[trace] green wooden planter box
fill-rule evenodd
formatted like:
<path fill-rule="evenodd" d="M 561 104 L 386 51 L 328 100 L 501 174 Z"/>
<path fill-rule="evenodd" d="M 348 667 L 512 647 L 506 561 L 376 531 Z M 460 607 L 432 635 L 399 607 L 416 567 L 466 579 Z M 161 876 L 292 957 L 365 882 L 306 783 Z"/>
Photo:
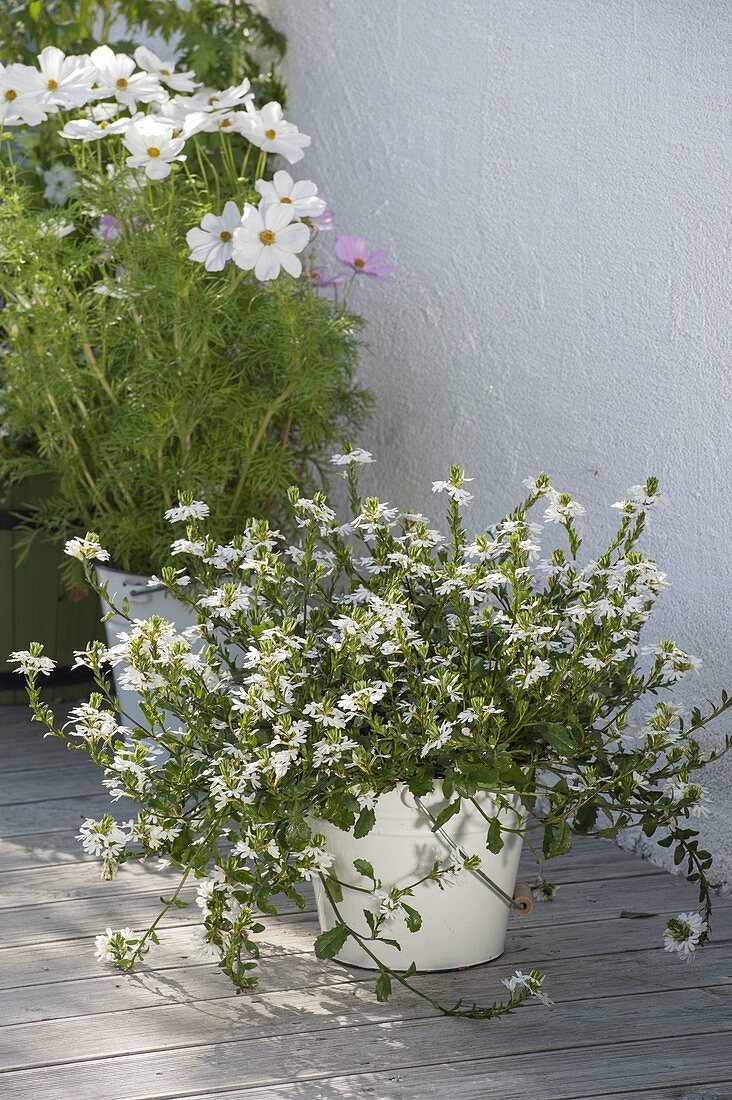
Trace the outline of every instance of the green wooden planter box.
<path fill-rule="evenodd" d="M 44 698 L 52 702 L 83 698 L 93 686 L 87 670 L 72 670 L 74 651 L 84 648 L 90 640 L 103 637 L 98 600 L 95 593 L 84 590 L 70 591 L 63 585 L 60 572 L 63 555 L 62 546 L 40 539 L 35 540 L 26 556 L 21 559 L 19 521 L 14 514 L 35 503 L 44 496 L 44 482 L 40 479 L 29 479 L 0 501 L 0 704 L 18 704 L 27 701 L 22 677 L 13 671 L 7 657 L 12 650 L 27 649 L 31 640 L 44 643 L 46 654 L 58 662 L 57 670 L 44 684 Z"/>

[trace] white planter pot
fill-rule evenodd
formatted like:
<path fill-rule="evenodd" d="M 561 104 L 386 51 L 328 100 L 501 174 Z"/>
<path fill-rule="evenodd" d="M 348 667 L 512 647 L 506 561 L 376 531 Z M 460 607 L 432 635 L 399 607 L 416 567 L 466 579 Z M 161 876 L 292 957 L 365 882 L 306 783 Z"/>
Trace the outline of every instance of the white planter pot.
<path fill-rule="evenodd" d="M 510 906 L 473 873 L 466 872 L 455 882 L 441 890 L 433 881 L 416 886 L 413 898 L 404 899 L 422 915 L 422 929 L 412 934 L 400 914 L 390 921 L 381 934 L 400 942 L 401 950 L 379 943 L 369 945 L 382 962 L 396 969 L 404 969 L 413 961 L 420 972 L 457 968 L 488 962 L 503 953 Z M 368 860 L 385 887 L 409 885 L 427 872 L 435 861 L 456 863 L 458 857 L 447 842 L 431 830 L 433 824 L 405 787 L 379 797 L 375 808 L 376 824 L 370 833 L 360 840 L 324 821 L 315 821 L 313 827 L 326 838 L 325 848 L 336 858 L 332 869 L 339 881 L 370 889 L 370 881 L 358 875 L 352 864 L 355 858 Z M 443 830 L 467 854 L 480 856 L 482 871 L 509 897 L 513 898 L 523 841 L 522 833 L 503 833 L 505 844 L 500 854 L 494 855 L 485 847 L 487 821 L 469 801 L 463 801 L 461 811 L 447 822 Z M 345 888 L 338 907 L 345 922 L 360 934 L 369 935 L 363 909 L 378 911 L 378 901 L 367 894 Z M 368 956 L 350 936 L 336 959 L 355 966 L 377 969 Z M 314 881 L 321 930 L 331 929 L 337 920 L 320 881 Z M 420 799 L 434 819 L 447 802 L 440 791 Z M 501 811 L 500 822 L 511 828 L 522 828 L 522 818 L 517 808 Z M 494 804 L 489 794 L 475 796 L 487 816 L 494 816 Z"/>
<path fill-rule="evenodd" d="M 134 619 L 148 619 L 154 615 L 158 615 L 174 623 L 179 632 L 195 624 L 196 618 L 190 608 L 173 597 L 164 588 L 152 588 L 148 586 L 149 577 L 98 565 L 95 570 L 100 584 L 107 584 L 109 596 L 115 606 L 120 607 L 125 597 L 129 603 L 129 618 Z M 113 670 L 116 691 L 124 714 L 122 719 L 127 726 L 132 722 L 144 727 L 146 724 L 140 709 L 138 692 L 119 688 L 119 678 L 124 666 L 119 666 Z M 114 615 L 105 624 L 107 643 L 110 647 L 117 643 L 119 633 L 129 630 L 129 624 L 122 615 Z"/>

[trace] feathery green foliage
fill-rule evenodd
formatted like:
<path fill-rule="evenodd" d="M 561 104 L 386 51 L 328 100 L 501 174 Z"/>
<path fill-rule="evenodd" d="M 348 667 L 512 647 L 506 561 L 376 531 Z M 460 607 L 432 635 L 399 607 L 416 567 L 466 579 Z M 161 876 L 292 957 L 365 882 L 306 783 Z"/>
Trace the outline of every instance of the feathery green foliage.
<path fill-rule="evenodd" d="M 6 456 L 2 469 L 8 482 L 36 473 L 51 474 L 59 490 L 36 514 L 36 528 L 62 539 L 91 528 L 99 532 L 118 566 L 139 573 L 161 568 L 168 555 L 170 533 L 160 507 L 173 505 L 182 489 L 208 500 L 216 537 L 225 542 L 249 514 L 280 522 L 286 488 L 295 481 L 313 484 L 323 452 L 362 420 L 370 400 L 353 382 L 360 320 L 314 292 L 308 284 L 282 278 L 266 288 L 242 272 L 210 273 L 190 260 L 184 234 L 211 208 L 210 186 L 179 171 L 166 181 L 138 186 L 122 169 L 111 178 L 96 166 L 97 149 L 74 148 L 86 164 L 78 189 L 63 214 L 63 223 L 75 229 L 65 236 L 58 216 L 36 205 L 31 192 L 6 171 L 0 184 L 0 279 L 5 295 L 4 417 L 15 451 Z M 102 212 L 119 218 L 125 230 L 114 242 L 101 242 L 93 231 Z M 240 179 L 237 200 L 255 197 L 250 180 Z"/>

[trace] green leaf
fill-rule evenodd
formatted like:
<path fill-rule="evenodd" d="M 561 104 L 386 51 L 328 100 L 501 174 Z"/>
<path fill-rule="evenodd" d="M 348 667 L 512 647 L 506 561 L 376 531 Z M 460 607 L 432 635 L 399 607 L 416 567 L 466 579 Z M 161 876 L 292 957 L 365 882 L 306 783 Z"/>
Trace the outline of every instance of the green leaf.
<path fill-rule="evenodd" d="M 571 832 L 566 822 L 562 822 L 557 833 L 550 825 L 545 826 L 543 844 L 543 853 L 546 858 L 553 858 L 568 853 L 571 849 L 572 845 Z"/>
<path fill-rule="evenodd" d="M 350 934 L 346 926 L 342 923 L 338 923 L 332 928 L 322 933 L 316 938 L 314 946 L 316 957 L 319 959 L 329 959 L 334 957 L 344 945 Z"/>
<path fill-rule="evenodd" d="M 563 756 L 572 756 L 580 748 L 581 740 L 574 732 L 563 725 L 556 723 L 539 723 L 532 729 L 542 738 L 558 753 Z"/>
<path fill-rule="evenodd" d="M 596 806 L 592 803 L 585 803 L 576 813 L 574 821 L 574 825 L 578 832 L 583 833 L 589 832 L 594 826 L 597 820 L 598 810 Z"/>
<path fill-rule="evenodd" d="M 403 902 L 402 903 L 402 908 L 406 914 L 405 921 L 410 932 L 418 932 L 422 926 L 422 917 L 414 908 Z"/>
<path fill-rule="evenodd" d="M 371 830 L 375 823 L 375 815 L 373 810 L 369 808 L 364 808 L 361 813 L 354 827 L 353 834 L 354 838 L 359 839 L 367 835 Z"/>
<path fill-rule="evenodd" d="M 31 0 L 28 6 L 28 13 L 31 19 L 35 22 L 39 21 L 42 9 L 42 4 L 41 0 Z"/>
<path fill-rule="evenodd" d="M 487 848 L 494 854 L 500 853 L 504 845 L 504 839 L 502 835 L 499 819 L 495 817 L 491 819 L 487 832 L 486 843 Z"/>
<path fill-rule="evenodd" d="M 335 903 L 339 903 L 343 901 L 343 891 L 340 883 L 330 872 L 327 877 L 327 886 L 330 897 Z"/>
<path fill-rule="evenodd" d="M 288 822 L 285 831 L 285 838 L 287 849 L 291 852 L 299 852 L 303 850 L 309 841 L 311 836 L 311 830 L 303 819 L 295 819 Z"/>
<path fill-rule="evenodd" d="M 443 809 L 437 816 L 431 830 L 433 832 L 440 828 L 448 821 L 460 811 L 462 801 L 458 798 Z"/>
<path fill-rule="evenodd" d="M 357 872 L 361 875 L 375 881 L 375 876 L 373 867 L 371 863 L 364 859 L 358 858 L 353 861 L 353 865 Z"/>
<path fill-rule="evenodd" d="M 387 971 L 382 970 L 376 984 L 376 996 L 378 1001 L 382 1003 L 388 1001 L 392 990 L 391 979 Z"/>

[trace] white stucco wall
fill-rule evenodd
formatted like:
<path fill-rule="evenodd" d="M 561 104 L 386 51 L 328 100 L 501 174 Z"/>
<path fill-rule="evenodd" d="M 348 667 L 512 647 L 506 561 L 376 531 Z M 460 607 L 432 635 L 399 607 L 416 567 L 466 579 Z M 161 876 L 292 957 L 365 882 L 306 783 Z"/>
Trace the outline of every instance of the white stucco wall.
<path fill-rule="evenodd" d="M 472 521 L 477 528 L 519 499 L 522 478 L 544 469 L 586 504 L 590 546 L 607 534 L 616 515 L 606 507 L 651 472 L 660 477 L 666 500 L 652 522 L 648 543 L 672 581 L 658 615 L 658 630 L 704 658 L 704 669 L 683 690 L 698 700 L 732 686 L 731 476 L 732 464 L 731 246 L 732 242 L 732 6 L 725 0 L 272 0 L 268 11 L 289 37 L 290 116 L 314 137 L 298 175 L 316 179 L 331 197 L 341 231 L 360 233 L 391 252 L 400 267 L 397 287 L 366 287 L 354 302 L 371 320 L 362 376 L 377 396 L 376 423 L 360 442 L 379 456 L 370 478 L 381 495 L 405 505 L 434 510 L 429 484 L 456 460 L 476 476 Z M 728 882 L 732 882 L 732 766 L 729 760 L 708 775 L 713 809 L 702 830 Z"/>

